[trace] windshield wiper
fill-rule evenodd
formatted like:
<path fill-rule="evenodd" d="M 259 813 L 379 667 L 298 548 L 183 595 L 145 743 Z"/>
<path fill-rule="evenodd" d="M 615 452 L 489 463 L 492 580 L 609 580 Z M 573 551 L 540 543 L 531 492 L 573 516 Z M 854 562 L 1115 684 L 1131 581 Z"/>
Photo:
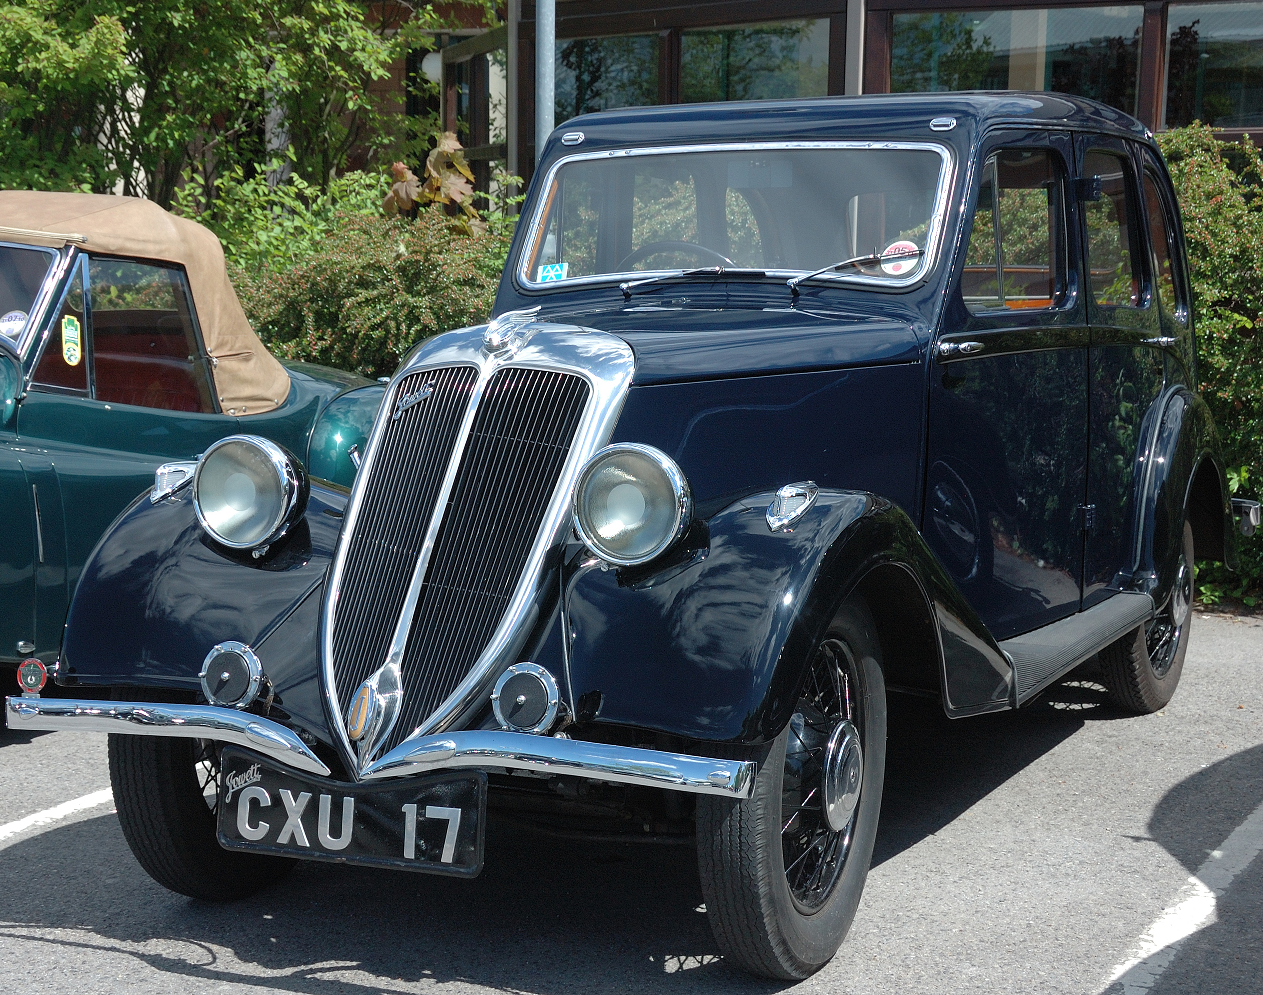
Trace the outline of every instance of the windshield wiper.
<path fill-rule="evenodd" d="M 829 272 L 851 267 L 875 264 L 885 261 L 919 256 L 923 254 L 923 250 L 918 248 L 885 253 L 873 252 L 849 258 L 822 268 L 811 273 L 789 279 L 786 283 L 795 298 L 799 295 L 798 284 Z"/>
<path fill-rule="evenodd" d="M 635 281 L 627 281 L 620 283 L 619 288 L 626 301 L 631 299 L 633 290 L 642 286 L 668 280 L 706 276 L 720 277 L 727 276 L 737 276 L 757 279 L 767 277 L 764 271 L 741 268 L 728 268 L 718 265 L 710 267 L 697 268 L 658 275 Z"/>

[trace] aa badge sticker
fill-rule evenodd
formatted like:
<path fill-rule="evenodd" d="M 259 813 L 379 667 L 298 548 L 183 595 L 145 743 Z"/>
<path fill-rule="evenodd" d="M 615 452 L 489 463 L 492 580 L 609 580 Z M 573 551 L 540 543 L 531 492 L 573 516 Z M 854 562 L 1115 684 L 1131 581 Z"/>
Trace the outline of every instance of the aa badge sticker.
<path fill-rule="evenodd" d="M 82 355 L 81 340 L 81 324 L 75 317 L 67 315 L 62 319 L 62 352 L 64 361 L 70 366 L 76 366 L 80 363 Z"/>

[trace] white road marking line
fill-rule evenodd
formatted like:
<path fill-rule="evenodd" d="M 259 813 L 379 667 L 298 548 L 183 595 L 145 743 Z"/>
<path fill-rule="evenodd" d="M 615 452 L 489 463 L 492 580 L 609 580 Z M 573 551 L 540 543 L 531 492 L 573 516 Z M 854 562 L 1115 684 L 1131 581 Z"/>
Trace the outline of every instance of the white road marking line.
<path fill-rule="evenodd" d="M 76 813 L 102 805 L 113 800 L 112 791 L 106 788 L 0 826 L 0 842 L 33 828 L 49 825 L 63 820 Z"/>
<path fill-rule="evenodd" d="M 1263 804 L 1260 804 L 1208 858 L 1180 891 L 1177 902 L 1162 913 L 1142 936 L 1133 952 L 1112 971 L 1109 979 L 1099 992 L 1103 992 L 1121 983 L 1123 995 L 1142 995 L 1150 990 L 1173 960 L 1185 940 L 1210 922 L 1216 914 L 1216 902 L 1226 891 L 1236 876 L 1247 867 L 1263 849 Z"/>

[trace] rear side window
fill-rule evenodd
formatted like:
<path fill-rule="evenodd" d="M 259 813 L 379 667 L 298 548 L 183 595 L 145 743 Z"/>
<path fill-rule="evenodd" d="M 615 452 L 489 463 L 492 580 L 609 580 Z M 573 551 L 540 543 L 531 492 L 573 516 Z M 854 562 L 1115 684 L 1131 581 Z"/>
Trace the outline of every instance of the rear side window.
<path fill-rule="evenodd" d="M 1144 178 L 1144 199 L 1156 264 L 1155 281 L 1158 292 L 1160 306 L 1166 314 L 1172 315 L 1177 304 L 1172 262 L 1170 233 L 1163 201 L 1155 177 L 1146 171 Z"/>
<path fill-rule="evenodd" d="M 89 262 L 90 298 L 95 397 L 100 401 L 179 411 L 212 413 L 215 407 L 195 325 L 185 274 L 179 269 L 120 259 L 92 257 Z"/>
<path fill-rule="evenodd" d="M 1063 276 L 1064 215 L 1060 174 L 1053 154 L 1049 151 L 1004 150 L 991 155 L 984 166 L 962 280 L 962 291 L 966 305 L 974 312 L 1001 309 L 1050 308 L 1058 299 Z"/>
<path fill-rule="evenodd" d="M 1114 306 L 1137 306 L 1140 302 L 1141 273 L 1136 246 L 1136 219 L 1138 215 L 1134 203 L 1127 162 L 1121 155 L 1093 150 L 1084 157 L 1085 176 L 1100 176 L 1102 193 L 1098 200 L 1083 202 L 1087 240 L 1087 261 L 1092 294 L 1096 304 Z"/>

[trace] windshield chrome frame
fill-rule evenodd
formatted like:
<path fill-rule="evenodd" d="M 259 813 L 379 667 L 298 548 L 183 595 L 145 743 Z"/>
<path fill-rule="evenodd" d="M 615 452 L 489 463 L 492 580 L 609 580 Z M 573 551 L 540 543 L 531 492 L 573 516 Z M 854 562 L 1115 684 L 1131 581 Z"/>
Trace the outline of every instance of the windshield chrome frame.
<path fill-rule="evenodd" d="M 21 357 L 25 358 L 28 350 L 43 320 L 49 301 L 67 269 L 66 263 L 74 253 L 74 247 L 65 247 L 61 249 L 47 245 L 6 240 L 0 240 L 0 246 L 5 247 L 33 250 L 52 254 L 52 259 L 29 310 L 26 323 L 19 337 L 15 340 L 9 340 Z"/>
<path fill-rule="evenodd" d="M 861 274 L 823 274 L 812 278 L 852 286 L 887 289 L 906 289 L 924 280 L 935 269 L 947 224 L 951 190 L 955 181 L 956 159 L 950 147 L 937 142 L 893 141 L 782 141 L 700 144 L 581 152 L 561 157 L 550 166 L 544 181 L 518 258 L 513 269 L 514 280 L 520 288 L 531 291 L 567 290 L 578 287 L 620 283 L 630 277 L 645 278 L 682 275 L 685 268 L 613 272 L 557 281 L 540 282 L 529 280 L 527 268 L 532 248 L 540 236 L 550 192 L 562 167 L 580 161 L 659 155 L 716 152 L 778 151 L 808 149 L 887 150 L 934 152 L 940 156 L 941 166 L 926 237 L 926 250 L 919 266 L 910 276 L 899 278 L 872 277 Z M 742 271 L 758 270 L 775 280 L 807 274 L 813 270 L 742 267 Z"/>

